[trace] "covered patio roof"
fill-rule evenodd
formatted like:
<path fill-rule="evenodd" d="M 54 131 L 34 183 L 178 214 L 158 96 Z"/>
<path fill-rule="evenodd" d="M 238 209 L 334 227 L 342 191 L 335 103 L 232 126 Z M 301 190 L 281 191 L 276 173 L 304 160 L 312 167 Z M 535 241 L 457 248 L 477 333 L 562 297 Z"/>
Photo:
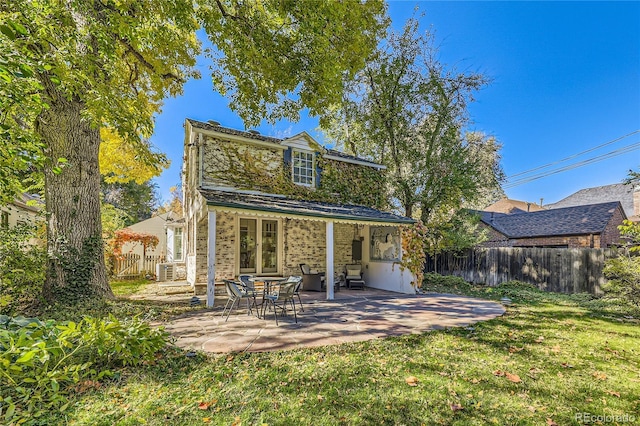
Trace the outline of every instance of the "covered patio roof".
<path fill-rule="evenodd" d="M 209 189 L 199 189 L 209 206 L 274 213 L 289 215 L 301 216 L 332 220 L 342 220 L 394 224 L 410 224 L 416 222 L 412 219 L 364 206 L 291 199 L 283 196 L 225 191 Z"/>

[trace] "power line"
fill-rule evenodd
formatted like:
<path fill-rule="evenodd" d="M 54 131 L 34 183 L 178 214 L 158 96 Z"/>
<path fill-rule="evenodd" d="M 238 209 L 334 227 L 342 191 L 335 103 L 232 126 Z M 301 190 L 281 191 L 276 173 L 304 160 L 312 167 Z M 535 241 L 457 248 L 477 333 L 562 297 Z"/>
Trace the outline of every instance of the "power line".
<path fill-rule="evenodd" d="M 520 176 L 531 173 L 535 171 L 550 167 L 555 165 L 569 160 L 580 156 L 587 153 L 591 152 L 608 145 L 612 144 L 635 134 L 640 133 L 640 130 L 637 130 L 630 133 L 586 150 L 569 156 L 559 160 L 527 170 L 517 173 L 508 177 L 507 180 L 509 180 L 515 177 Z"/>
<path fill-rule="evenodd" d="M 536 175 L 521 178 L 503 185 L 506 190 L 507 189 L 517 186 L 555 174 L 570 170 L 618 156 L 635 150 L 640 148 L 640 141 L 639 141 L 632 144 L 601 155 L 556 169 L 540 173 Z"/>

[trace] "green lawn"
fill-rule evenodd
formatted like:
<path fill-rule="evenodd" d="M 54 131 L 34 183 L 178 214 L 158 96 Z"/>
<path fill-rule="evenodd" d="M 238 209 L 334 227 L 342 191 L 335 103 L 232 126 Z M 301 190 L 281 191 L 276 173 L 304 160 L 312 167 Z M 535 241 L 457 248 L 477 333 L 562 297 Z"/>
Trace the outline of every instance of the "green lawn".
<path fill-rule="evenodd" d="M 151 282 L 150 280 L 143 278 L 133 280 L 111 281 L 110 285 L 114 295 L 119 296 L 127 296 L 136 293 Z"/>
<path fill-rule="evenodd" d="M 202 354 L 193 355 L 177 349 L 167 349 L 155 364 L 135 369 L 124 369 L 117 380 L 98 384 L 89 383 L 81 387 L 64 414 L 52 413 L 46 424 L 136 425 L 195 424 L 299 424 L 482 425 L 486 424 L 553 425 L 582 424 L 575 421 L 575 414 L 585 412 L 594 415 L 635 416 L 635 423 L 640 421 L 640 310 L 620 303 L 591 299 L 583 295 L 571 297 L 544 293 L 512 285 L 490 290 L 448 282 L 427 285 L 427 289 L 480 295 L 490 298 L 511 297 L 514 301 L 504 316 L 472 327 L 289 352 L 206 356 Z"/>

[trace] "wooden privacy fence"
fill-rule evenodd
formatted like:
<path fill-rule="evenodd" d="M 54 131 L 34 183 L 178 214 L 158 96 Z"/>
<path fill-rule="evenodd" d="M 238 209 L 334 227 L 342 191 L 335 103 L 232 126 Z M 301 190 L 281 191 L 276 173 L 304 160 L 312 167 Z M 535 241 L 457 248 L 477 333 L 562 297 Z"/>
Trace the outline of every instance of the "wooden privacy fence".
<path fill-rule="evenodd" d="M 133 253 L 128 253 L 118 256 L 112 256 L 113 275 L 119 278 L 138 278 L 143 273 L 153 275 L 155 275 L 156 268 L 156 264 L 165 262 L 165 255 L 147 255 L 143 256 Z"/>
<path fill-rule="evenodd" d="M 612 249 L 566 248 L 524 248 L 501 247 L 497 248 L 481 248 L 471 249 L 461 254 L 447 253 L 432 257 L 427 255 L 426 272 L 436 272 L 443 275 L 453 275 L 462 277 L 466 281 L 494 286 L 507 281 L 516 280 L 532 284 L 543 290 L 566 293 L 588 292 L 594 294 L 602 294 L 601 286 L 605 281 L 603 273 L 604 261 L 614 255 Z"/>

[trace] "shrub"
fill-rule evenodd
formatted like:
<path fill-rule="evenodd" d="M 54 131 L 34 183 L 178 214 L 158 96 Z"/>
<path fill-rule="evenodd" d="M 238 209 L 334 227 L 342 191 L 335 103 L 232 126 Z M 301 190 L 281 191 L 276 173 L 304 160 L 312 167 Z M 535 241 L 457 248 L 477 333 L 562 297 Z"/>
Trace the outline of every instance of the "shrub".
<path fill-rule="evenodd" d="M 442 287 L 440 286 L 450 287 L 463 286 L 461 287 L 469 286 L 469 283 L 462 278 L 457 276 L 449 275 L 441 275 L 433 272 L 429 272 L 424 275 L 424 286 L 427 287 L 433 286 L 436 287 Z"/>
<path fill-rule="evenodd" d="M 621 248 L 618 257 L 605 260 L 604 276 L 609 280 L 603 287 L 606 292 L 617 297 L 628 300 L 638 306 L 640 306 L 640 256 L 640 224 L 626 220 L 618 227 L 622 239 L 626 242 L 625 246 Z"/>
<path fill-rule="evenodd" d="M 640 306 L 640 257 L 627 255 L 624 254 L 615 258 L 609 259 L 605 262 L 604 275 L 609 281 L 602 287 L 606 292 L 612 295 L 628 300 L 638 306 Z"/>
<path fill-rule="evenodd" d="M 20 225 L 7 229 L 0 229 L 0 314 L 12 315 L 21 310 L 40 295 L 45 278 L 46 254 L 46 249 L 43 244 L 36 244 L 36 227 L 27 225 Z"/>
<path fill-rule="evenodd" d="M 128 365 L 136 365 L 153 360 L 156 353 L 166 345 L 167 337 L 165 332 L 153 329 L 146 323 L 138 320 L 120 321 L 112 316 L 106 320 L 86 317 L 78 323 L 46 321 L 21 317 L 13 318 L 2 315 L 0 321 L 0 422 L 22 424 L 36 423 L 39 417 L 51 410 L 64 411 L 68 404 L 68 397 L 71 392 L 99 386 L 99 381 L 114 374 L 113 369 Z"/>

